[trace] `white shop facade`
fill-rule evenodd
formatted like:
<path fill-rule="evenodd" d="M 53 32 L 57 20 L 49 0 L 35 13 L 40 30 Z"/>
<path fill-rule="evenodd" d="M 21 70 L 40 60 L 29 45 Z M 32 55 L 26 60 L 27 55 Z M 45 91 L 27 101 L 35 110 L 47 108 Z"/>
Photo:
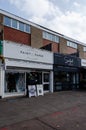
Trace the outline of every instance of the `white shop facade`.
<path fill-rule="evenodd" d="M 0 68 L 0 81 L 1 79 L 0 86 L 0 95 L 3 99 L 4 97 L 21 96 L 26 96 L 27 92 L 28 85 L 37 85 L 39 84 L 43 86 L 43 89 L 44 93 L 49 92 L 53 92 L 53 53 L 48 51 L 37 49 L 21 44 L 14 43 L 9 41 L 3 41 L 3 51 L 4 63 Z"/>

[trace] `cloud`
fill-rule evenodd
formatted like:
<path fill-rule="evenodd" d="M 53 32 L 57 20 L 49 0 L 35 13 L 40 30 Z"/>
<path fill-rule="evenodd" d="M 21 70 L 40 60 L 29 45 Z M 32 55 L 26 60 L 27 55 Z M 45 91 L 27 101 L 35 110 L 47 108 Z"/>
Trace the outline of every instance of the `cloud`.
<path fill-rule="evenodd" d="M 86 42 L 86 35 L 85 37 L 86 31 L 86 25 L 85 27 L 86 19 L 86 13 L 85 15 L 86 9 L 84 5 L 81 12 L 81 5 L 75 1 L 71 4 L 69 4 L 70 6 L 68 7 L 72 9 L 70 10 L 67 9 L 64 13 L 58 5 L 58 1 L 56 4 L 56 1 L 57 0 L 53 0 L 55 1 L 55 3 L 52 3 L 52 0 L 30 0 L 32 1 L 26 0 L 9 0 L 11 4 L 15 6 L 15 7 L 23 13 L 26 18 L 27 19 L 31 21 L 51 29 L 55 31 L 63 34 L 73 38 L 79 40 L 83 42 Z M 66 0 L 66 2 L 70 2 L 70 0 Z M 78 10 L 77 12 L 76 8 L 74 11 L 75 6 Z"/>
<path fill-rule="evenodd" d="M 75 2 L 73 3 L 75 7 L 80 7 L 80 4 L 77 2 Z"/>

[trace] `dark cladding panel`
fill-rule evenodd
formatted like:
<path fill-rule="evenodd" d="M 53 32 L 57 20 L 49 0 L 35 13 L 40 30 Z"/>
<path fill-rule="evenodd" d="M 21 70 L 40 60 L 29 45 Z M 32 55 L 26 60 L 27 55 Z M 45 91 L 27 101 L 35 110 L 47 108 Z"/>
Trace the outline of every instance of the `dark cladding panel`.
<path fill-rule="evenodd" d="M 78 67 L 82 66 L 81 65 L 81 61 L 80 58 L 69 55 L 66 55 L 54 53 L 54 64 L 64 66 Z"/>

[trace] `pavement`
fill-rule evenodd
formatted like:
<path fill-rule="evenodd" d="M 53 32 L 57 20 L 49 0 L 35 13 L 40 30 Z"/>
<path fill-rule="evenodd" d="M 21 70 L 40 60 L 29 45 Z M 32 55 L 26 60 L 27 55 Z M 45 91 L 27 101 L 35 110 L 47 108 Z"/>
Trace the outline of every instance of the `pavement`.
<path fill-rule="evenodd" d="M 86 130 L 86 91 L 62 91 L 60 92 L 50 93 L 43 95 L 45 96 L 31 97 L 32 98 L 25 97 L 21 97 L 4 99 L 0 99 L 0 130 Z"/>

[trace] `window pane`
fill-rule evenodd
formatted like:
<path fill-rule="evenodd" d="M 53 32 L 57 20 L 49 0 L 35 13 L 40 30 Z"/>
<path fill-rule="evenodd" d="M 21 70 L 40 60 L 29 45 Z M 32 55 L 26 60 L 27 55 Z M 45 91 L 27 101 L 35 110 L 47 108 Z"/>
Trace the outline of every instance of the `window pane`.
<path fill-rule="evenodd" d="M 77 44 L 69 41 L 67 41 L 67 46 L 73 47 L 73 48 L 77 49 Z"/>
<path fill-rule="evenodd" d="M 43 32 L 43 38 L 51 41 L 56 42 L 58 43 L 59 41 L 59 37 L 53 34 L 47 32 Z"/>
<path fill-rule="evenodd" d="M 28 25 L 26 25 L 25 31 L 30 33 L 30 26 Z"/>
<path fill-rule="evenodd" d="M 8 26 L 11 26 L 11 19 L 8 17 L 4 17 L 4 24 Z"/>
<path fill-rule="evenodd" d="M 49 82 L 49 73 L 44 73 L 44 82 Z"/>
<path fill-rule="evenodd" d="M 21 92 L 25 91 L 25 74 L 23 73 L 16 73 L 18 72 L 14 73 L 10 72 L 5 74 L 7 75 L 4 77 L 6 77 L 6 81 L 5 92 L 10 92 L 8 93 L 17 92 Z"/>
<path fill-rule="evenodd" d="M 12 20 L 12 26 L 13 28 L 17 28 L 17 21 L 13 19 Z"/>
<path fill-rule="evenodd" d="M 24 31 L 24 24 L 20 22 L 19 23 L 19 30 Z"/>

